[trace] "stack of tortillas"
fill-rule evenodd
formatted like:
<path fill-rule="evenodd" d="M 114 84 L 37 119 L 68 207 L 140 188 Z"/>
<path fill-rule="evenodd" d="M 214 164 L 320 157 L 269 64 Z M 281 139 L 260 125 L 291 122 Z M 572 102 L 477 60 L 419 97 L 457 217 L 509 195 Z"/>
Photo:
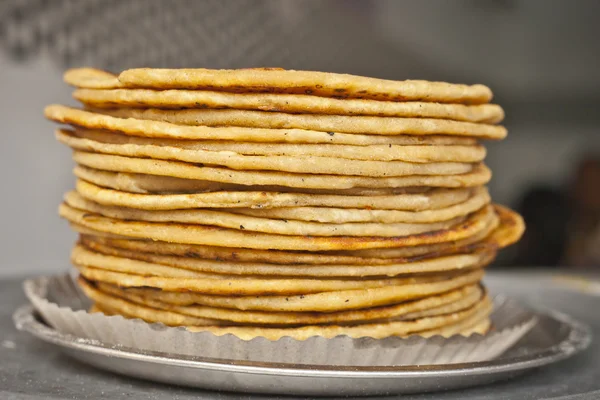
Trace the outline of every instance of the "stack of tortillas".
<path fill-rule="evenodd" d="M 92 69 L 75 69 L 64 75 L 84 109 L 53 105 L 44 110 L 49 119 L 72 126 L 56 132 L 58 140 L 74 149 L 76 191 L 67 193 L 59 211 L 81 235 L 71 257 L 80 274 L 80 284 L 99 311 L 223 335 L 230 332 L 244 339 L 262 336 L 272 339 L 288 336 L 299 339 L 317 335 L 329 338 L 339 335 L 381 338 L 392 336 L 486 333 L 490 327 L 491 302 L 480 282 L 484 267 L 494 259 L 497 250 L 518 240 L 525 228 L 519 215 L 492 202 L 485 186 L 492 174 L 483 163 L 486 151 L 479 141 L 504 139 L 503 110 L 490 102 L 492 95 L 488 87 L 419 81 L 390 81 L 339 74 L 268 69 L 226 70 L 187 70 L 133 69 L 115 75 Z"/>

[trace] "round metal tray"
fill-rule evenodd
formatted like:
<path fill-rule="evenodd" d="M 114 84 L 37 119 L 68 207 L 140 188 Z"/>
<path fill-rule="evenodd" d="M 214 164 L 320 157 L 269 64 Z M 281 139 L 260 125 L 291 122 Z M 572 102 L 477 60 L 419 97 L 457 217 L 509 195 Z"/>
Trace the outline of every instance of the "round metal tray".
<path fill-rule="evenodd" d="M 552 311 L 536 314 L 539 322 L 523 339 L 501 357 L 491 361 L 472 363 L 428 366 L 366 367 L 332 367 L 244 362 L 235 362 L 195 357 L 174 356 L 166 354 L 141 351 L 124 347 L 107 345 L 99 342 L 60 333 L 41 321 L 30 305 L 24 305 L 16 311 L 13 318 L 18 329 L 29 333 L 42 340 L 60 347 L 64 352 L 81 361 L 99 368 L 121 374 L 159 382 L 216 390 L 277 394 L 319 396 L 379 395 L 438 391 L 463 388 L 511 378 L 532 369 L 562 360 L 587 348 L 591 341 L 591 332 L 589 328 L 564 314 Z"/>

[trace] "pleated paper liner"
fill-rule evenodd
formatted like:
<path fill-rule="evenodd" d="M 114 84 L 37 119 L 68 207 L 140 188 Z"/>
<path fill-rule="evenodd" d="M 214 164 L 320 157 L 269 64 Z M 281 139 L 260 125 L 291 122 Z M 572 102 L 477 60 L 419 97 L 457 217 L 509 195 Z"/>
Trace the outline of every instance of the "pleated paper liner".
<path fill-rule="evenodd" d="M 190 332 L 183 328 L 168 327 L 159 323 L 150 324 L 138 319 L 126 319 L 120 316 L 106 316 L 100 313 L 87 313 L 91 303 L 77 286 L 71 274 L 65 274 L 28 280 L 24 284 L 25 293 L 36 309 L 46 322 L 62 333 L 70 334 L 80 338 L 102 342 L 106 344 L 177 355 L 194 356 L 235 361 L 251 361 L 310 365 L 377 366 L 421 365 L 448 364 L 491 360 L 501 355 L 527 333 L 536 323 L 535 316 L 516 302 L 499 296 L 494 297 L 494 310 L 491 317 L 494 330 L 485 335 L 475 334 L 468 337 L 457 335 L 447 338 L 440 336 L 425 338 L 415 335 L 406 338 L 390 337 L 385 339 L 338 337 L 328 339 L 316 336 L 303 341 L 286 337 L 273 341 L 263 338 L 257 338 L 247 341 L 230 334 L 218 336 L 208 332 Z"/>

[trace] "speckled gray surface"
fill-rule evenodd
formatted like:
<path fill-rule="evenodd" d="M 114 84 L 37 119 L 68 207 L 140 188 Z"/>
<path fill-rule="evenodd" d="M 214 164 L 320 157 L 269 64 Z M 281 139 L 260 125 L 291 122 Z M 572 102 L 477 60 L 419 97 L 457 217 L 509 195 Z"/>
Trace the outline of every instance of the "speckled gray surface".
<path fill-rule="evenodd" d="M 62 355 L 59 350 L 15 330 L 11 318 L 12 312 L 25 301 L 21 288 L 21 278 L 0 281 L 0 399 L 160 399 L 264 399 L 273 397 L 210 392 L 160 385 L 118 376 L 91 368 Z M 401 399 L 473 399 L 524 400 L 543 399 L 600 399 L 600 343 L 595 340 L 587 351 L 569 360 L 544 368 L 512 381 L 462 391 L 406 396 Z M 596 340 L 600 337 L 600 293 L 589 294 L 562 286 L 547 274 L 539 273 L 496 273 L 491 273 L 487 281 L 492 291 L 497 292 L 501 291 L 525 301 L 537 307 L 551 307 L 567 313 L 589 324 L 594 330 Z"/>

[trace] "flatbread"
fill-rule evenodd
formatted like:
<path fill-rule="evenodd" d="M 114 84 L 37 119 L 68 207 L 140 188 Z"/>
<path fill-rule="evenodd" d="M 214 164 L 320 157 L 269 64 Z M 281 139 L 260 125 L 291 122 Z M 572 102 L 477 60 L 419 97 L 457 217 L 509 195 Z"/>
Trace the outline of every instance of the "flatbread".
<path fill-rule="evenodd" d="M 448 229 L 407 236 L 393 237 L 309 236 L 290 236 L 221 228 L 211 226 L 132 221 L 126 221 L 105 217 L 73 208 L 63 202 L 59 208 L 60 215 L 69 221 L 94 230 L 125 236 L 180 243 L 235 247 L 263 249 L 319 251 L 338 250 L 350 250 L 412 246 L 449 242 L 467 238 L 485 229 L 497 216 L 492 206 L 487 206 L 477 212 L 472 214 L 463 222 Z"/>
<path fill-rule="evenodd" d="M 496 231 L 505 228 L 497 226 L 499 220 L 495 219 L 481 231 L 467 238 L 453 242 L 409 247 L 358 251 L 300 252 L 252 249 L 171 243 L 149 240 L 129 238 L 97 231 L 72 223 L 72 229 L 81 234 L 81 242 L 91 247 L 100 246 L 131 251 L 138 255 L 142 253 L 210 260 L 233 263 L 263 263 L 285 265 L 361 265 L 370 266 L 407 263 L 434 257 L 479 251 L 491 251 L 500 247 L 496 239 Z"/>
<path fill-rule="evenodd" d="M 82 283 L 85 282 L 81 279 L 77 282 L 85 294 L 91 299 L 96 302 L 94 305 L 94 311 L 90 310 L 90 312 L 102 312 L 106 309 L 112 310 L 112 315 L 116 315 L 121 314 L 127 316 L 133 315 L 127 306 L 131 304 L 132 311 L 137 309 L 136 305 L 125 301 L 115 296 L 104 293 L 96 289 L 91 285 Z M 211 319 L 199 317 L 195 317 L 166 310 L 160 310 L 156 309 L 154 313 L 142 314 L 136 317 L 143 319 L 148 322 L 158 322 L 167 321 L 171 326 L 188 325 L 202 326 L 209 325 L 213 325 L 217 326 L 221 324 L 233 325 L 233 323 L 215 319 Z M 141 310 L 138 308 L 137 313 L 139 314 Z M 119 312 L 123 308 L 123 313 Z"/>
<path fill-rule="evenodd" d="M 392 259 L 421 256 L 430 257 L 437 255 L 452 254 L 459 252 L 477 251 L 477 249 L 501 249 L 510 246 L 520 239 L 525 230 L 525 225 L 521 216 L 517 213 L 505 207 L 498 205 L 494 205 L 494 209 L 498 216 L 485 230 L 478 232 L 479 240 L 472 240 L 477 236 L 472 236 L 467 240 L 457 241 L 450 244 L 438 244 L 426 246 L 412 247 L 404 247 L 370 250 L 371 249 L 351 251 L 351 254 L 358 257 L 364 257 L 368 258 L 373 257 Z M 339 252 L 331 252 L 336 255 L 343 255 L 347 252 Z"/>
<path fill-rule="evenodd" d="M 123 86 L 118 80 L 116 76 L 109 72 L 93 68 L 74 68 L 66 71 L 63 76 L 63 80 L 68 84 L 73 86 L 97 89 L 109 89 L 121 87 Z"/>
<path fill-rule="evenodd" d="M 436 189 L 421 193 L 374 196 L 314 194 L 307 193 L 261 192 L 246 191 L 238 192 L 231 191 L 185 194 L 142 194 L 123 192 L 110 189 L 106 189 L 79 179 L 76 184 L 77 192 L 87 199 L 102 204 L 149 210 L 165 210 L 207 208 L 238 208 L 242 207 L 257 208 L 267 208 L 301 206 L 315 206 L 349 208 L 361 208 L 403 210 L 415 211 L 444 208 L 461 203 L 472 197 L 472 191 L 468 189 Z"/>
<path fill-rule="evenodd" d="M 119 118 L 134 118 L 138 120 L 160 121 L 180 125 L 219 127 L 240 127 L 266 129 L 299 129 L 311 131 L 353 134 L 388 135 L 450 135 L 499 140 L 505 138 L 507 134 L 506 128 L 495 125 L 430 118 L 407 118 L 364 116 L 350 116 L 303 114 L 290 114 L 264 111 L 192 109 L 174 110 L 120 108 L 116 109 L 94 109 L 89 111 Z"/>
<path fill-rule="evenodd" d="M 467 328 L 479 325 L 483 321 L 487 319 L 492 309 L 491 301 L 486 297 L 469 308 L 447 314 L 438 315 L 410 320 L 394 320 L 382 322 L 367 322 L 363 324 L 346 325 L 342 324 L 320 325 L 308 325 L 297 327 L 240 326 L 230 322 L 228 326 L 205 326 L 204 319 L 198 318 L 200 323 L 196 325 L 183 325 L 193 332 L 209 331 L 217 335 L 233 334 L 245 340 L 250 340 L 256 337 L 265 337 L 270 340 L 277 340 L 284 336 L 288 336 L 300 340 L 305 340 L 313 336 L 322 336 L 330 338 L 340 335 L 347 335 L 353 337 L 365 337 L 384 338 L 390 336 L 406 336 L 423 332 L 427 337 L 437 334 L 447 336 L 471 331 Z M 97 307 L 101 309 L 107 308 L 117 313 L 132 318 L 140 318 L 152 323 L 160 322 L 168 326 L 182 326 L 183 321 L 194 321 L 195 317 L 138 304 L 120 298 L 94 289 L 89 286 L 83 288 L 96 302 Z"/>
<path fill-rule="evenodd" d="M 475 251 L 483 245 L 484 248 L 490 248 L 501 249 L 510 246 L 519 240 L 525 231 L 525 225 L 521 216 L 517 213 L 503 206 L 495 204 L 494 209 L 498 217 L 487 227 L 490 231 L 483 242 L 473 241 L 469 243 L 467 241 L 455 242 L 451 244 L 443 244 L 428 246 L 421 249 L 413 247 L 414 248 L 402 247 L 372 250 L 368 249 L 353 251 L 352 255 L 363 257 L 372 257 L 391 258 L 414 257 L 418 255 L 429 256 L 454 253 L 457 251 Z M 335 254 L 344 254 L 339 252 L 335 252 Z"/>
<path fill-rule="evenodd" d="M 406 336 L 423 332 L 428 336 L 435 334 L 436 329 L 443 329 L 447 335 L 461 333 L 465 324 L 469 326 L 476 324 L 480 321 L 486 319 L 491 312 L 491 301 L 487 297 L 470 308 L 444 315 L 439 315 L 411 320 L 392 321 L 351 325 L 309 325 L 297 327 L 279 328 L 260 326 L 237 326 L 231 323 L 228 327 L 208 326 L 202 323 L 195 325 L 182 325 L 182 321 L 195 321 L 193 317 L 138 304 L 89 288 L 85 289 L 94 299 L 98 308 L 102 309 L 107 308 L 119 314 L 132 318 L 140 318 L 151 323 L 160 322 L 168 326 L 184 326 L 192 332 L 199 332 L 208 331 L 220 336 L 231 333 L 246 341 L 258 337 L 264 337 L 270 340 L 277 340 L 285 336 L 291 337 L 298 340 L 305 340 L 313 336 L 320 336 L 331 338 L 340 335 L 346 335 L 357 338 L 362 337 L 384 338 L 391 336 Z"/>
<path fill-rule="evenodd" d="M 197 157 L 205 152 L 217 152 L 225 154 L 230 157 L 249 156 L 293 157 L 302 159 L 316 157 L 322 159 L 334 158 L 339 159 L 371 161 L 402 161 L 414 163 L 453 162 L 470 163 L 483 161 L 486 154 L 485 148 L 481 145 L 438 145 L 433 143 L 422 145 L 382 145 L 360 146 L 321 144 L 258 143 L 247 142 L 209 141 L 185 140 L 149 138 L 136 137 L 95 130 L 77 129 L 76 131 L 60 130 L 56 132 L 57 138 L 67 144 L 69 139 L 86 139 L 96 142 L 121 145 L 154 146 L 169 148 L 176 148 L 186 152 L 197 152 Z M 182 159 L 176 154 L 172 159 Z M 199 160 L 190 160 L 191 163 Z"/>
<path fill-rule="evenodd" d="M 342 236 L 384 236 L 388 237 L 397 236 L 404 236 L 446 229 L 464 221 L 464 214 L 445 221 L 428 223 L 371 223 L 367 222 L 330 224 L 326 223 L 292 220 L 263 218 L 217 210 L 200 209 L 182 210 L 151 211 L 102 205 L 85 199 L 76 192 L 72 191 L 67 193 L 64 200 L 69 205 L 74 208 L 116 219 L 154 222 L 194 224 L 284 235 Z"/>
<path fill-rule="evenodd" d="M 328 265 L 365 265 L 370 266 L 409 263 L 424 259 L 482 251 L 489 252 L 511 245 L 520 238 L 524 230 L 523 220 L 518 214 L 504 207 L 495 206 L 501 222 L 495 218 L 481 231 L 467 238 L 449 243 L 442 243 L 429 245 L 369 250 L 319 252 L 315 253 L 249 249 L 230 247 L 224 247 L 170 243 L 139 239 L 131 239 L 97 231 L 73 224 L 73 229 L 82 234 L 82 243 L 92 243 L 118 249 L 129 250 L 137 254 L 146 253 L 237 263 L 263 263 L 289 265 L 299 265 L 306 264 L 323 266 Z"/>
<path fill-rule="evenodd" d="M 262 218 L 270 218 L 290 220 L 309 221 L 323 223 L 332 223 L 336 224 L 354 222 L 389 223 L 428 223 L 445 221 L 474 212 L 489 203 L 491 199 L 486 188 L 481 187 L 475 190 L 473 196 L 463 202 L 445 208 L 419 211 L 360 209 L 351 209 L 324 207 L 286 207 L 265 209 L 237 208 L 230 210 L 234 213 Z"/>
<path fill-rule="evenodd" d="M 129 240 L 137 242 L 142 242 L 151 241 L 144 239 L 136 239 L 125 236 L 103 232 L 88 228 L 76 223 L 69 222 L 69 226 L 73 231 L 78 233 L 81 235 L 92 236 L 96 239 L 102 239 L 125 240 Z"/>
<path fill-rule="evenodd" d="M 235 93 L 195 90 L 114 89 L 110 90 L 94 89 L 78 89 L 73 92 L 73 97 L 89 107 L 102 108 L 117 108 L 121 107 L 170 109 L 195 108 L 255 110 L 291 113 L 347 115 L 370 115 L 374 116 L 439 118 L 460 121 L 488 123 L 493 124 L 501 122 L 504 117 L 504 112 L 500 106 L 493 104 L 470 105 L 423 102 L 400 102 L 353 99 L 342 99 L 290 94 L 250 93 Z"/>
<path fill-rule="evenodd" d="M 472 170 L 472 164 L 456 162 L 424 163 L 411 163 L 400 161 L 384 161 L 354 160 L 329 157 L 301 156 L 260 156 L 244 155 L 232 152 L 207 151 L 198 149 L 188 149 L 178 145 L 166 146 L 146 144 L 119 144 L 110 139 L 114 135 L 97 133 L 94 137 L 95 141 L 87 137 L 93 137 L 83 132 L 76 133 L 68 130 L 56 130 L 56 136 L 57 140 L 76 150 L 94 152 L 131 157 L 183 161 L 189 163 L 223 166 L 236 170 L 260 170 L 283 171 L 297 173 L 320 174 L 333 174 L 374 177 L 420 175 L 448 175 L 468 173 Z"/>
<path fill-rule="evenodd" d="M 139 287 L 144 286 L 157 288 L 169 291 L 190 291 L 206 294 L 223 295 L 288 295 L 316 293 L 407 285 L 415 283 L 444 281 L 456 271 L 443 271 L 444 275 L 430 275 L 414 277 L 342 277 L 264 276 L 215 274 L 142 261 L 97 253 L 82 246 L 76 246 L 72 251 L 71 260 L 82 275 L 90 279 L 126 287 Z"/>
<path fill-rule="evenodd" d="M 407 140 L 404 134 L 391 136 L 342 133 L 315 131 L 299 129 L 272 129 L 237 127 L 184 126 L 166 122 L 128 118 L 119 118 L 60 105 L 50 105 L 45 108 L 44 113 L 47 118 L 54 121 L 89 129 L 114 131 L 133 136 L 193 140 L 215 140 L 240 142 L 279 143 L 323 143 L 361 146 L 382 144 L 386 145 L 405 144 Z M 506 134 L 501 128 L 492 126 L 494 133 Z M 463 132 L 457 138 L 470 138 L 471 136 Z M 415 135 L 409 135 L 412 141 Z M 437 138 L 439 134 L 432 132 Z"/>
<path fill-rule="evenodd" d="M 482 317 L 478 314 L 458 322 L 441 328 L 427 330 L 419 332 L 418 336 L 429 338 L 435 336 L 450 337 L 455 335 L 459 335 L 467 337 L 474 334 L 484 335 L 489 331 L 492 325 L 491 324 L 490 318 Z M 96 312 L 100 312 L 108 316 L 117 315 L 119 312 L 109 308 L 106 304 L 93 304 L 92 307 Z M 138 318 L 135 316 L 129 315 L 128 318 Z"/>
<path fill-rule="evenodd" d="M 92 304 L 88 310 L 89 313 L 103 313 L 103 312 L 96 304 Z"/>
<path fill-rule="evenodd" d="M 146 194 L 195 194 L 211 192 L 227 191 L 231 192 L 242 191 L 279 192 L 313 194 L 377 196 L 384 195 L 407 194 L 420 194 L 430 192 L 438 189 L 425 187 L 369 188 L 329 189 L 320 189 L 294 188 L 271 185 L 244 185 L 196 180 L 144 174 L 107 171 L 86 167 L 78 164 L 73 170 L 74 175 L 84 181 L 90 182 L 98 186 L 124 192 Z"/>
<path fill-rule="evenodd" d="M 431 316 L 447 314 L 469 308 L 478 302 L 484 294 L 479 285 L 472 285 L 442 294 L 394 305 L 358 310 L 324 313 L 276 312 L 253 311 L 249 310 L 243 311 L 231 309 L 202 306 L 177 306 L 159 302 L 133 293 L 129 290 L 98 282 L 93 285 L 84 279 L 80 278 L 77 283 L 87 291 L 87 289 L 96 290 L 131 302 L 140 305 L 199 318 L 228 321 L 232 323 L 259 325 L 295 325 L 318 324 L 350 324 L 363 323 L 367 321 L 382 321 L 391 319 L 400 320 L 408 320 Z"/>
<path fill-rule="evenodd" d="M 405 263 L 425 258 L 485 250 L 499 249 L 499 245 L 496 239 L 496 230 L 502 230 L 498 226 L 498 219 L 494 220 L 480 232 L 469 237 L 449 244 L 445 243 L 407 247 L 371 250 L 316 252 L 301 252 L 251 249 L 170 243 L 143 239 L 132 238 L 96 231 L 77 224 L 71 224 L 72 229 L 81 234 L 81 240 L 85 243 L 93 242 L 119 249 L 130 250 L 138 252 L 222 261 L 263 263 L 289 265 L 305 264 L 320 265 L 384 265 L 396 263 Z"/>
<path fill-rule="evenodd" d="M 211 260 L 131 251 L 108 246 L 90 237 L 82 237 L 80 240 L 84 248 L 94 252 L 110 256 L 141 261 L 147 263 L 213 274 L 272 277 L 276 276 L 293 277 L 322 277 L 326 278 L 339 277 L 372 277 L 395 276 L 412 274 L 448 272 L 484 266 L 490 263 L 495 255 L 493 251 L 487 252 L 468 253 L 422 259 L 409 260 L 399 263 L 391 263 L 383 265 L 354 265 L 350 264 L 328 265 L 304 264 L 296 263 L 289 265 L 281 264 L 238 262 L 240 261 Z"/>
<path fill-rule="evenodd" d="M 345 310 L 354 310 L 396 304 L 406 301 L 424 298 L 433 295 L 444 293 L 470 285 L 477 284 L 483 276 L 483 271 L 478 269 L 469 271 L 458 275 L 449 275 L 445 280 L 439 277 L 415 278 L 404 285 L 325 292 L 294 295 L 254 295 L 250 296 L 226 295 L 211 295 L 193 291 L 169 291 L 164 289 L 152 288 L 140 283 L 139 277 L 115 272 L 111 272 L 80 266 L 79 271 L 84 278 L 91 281 L 96 281 L 119 286 L 132 293 L 165 303 L 174 305 L 187 306 L 196 304 L 220 308 L 247 310 L 286 312 L 306 312 L 310 311 L 327 312 L 337 312 Z M 150 283 L 165 286 L 171 286 L 163 278 L 149 278 Z"/>
<path fill-rule="evenodd" d="M 480 232 L 470 237 L 450 244 L 446 243 L 407 247 L 371 250 L 315 252 L 297 252 L 291 251 L 251 249 L 170 243 L 137 238 L 132 238 L 98 231 L 73 223 L 69 224 L 75 232 L 80 233 L 81 242 L 93 248 L 97 246 L 107 246 L 113 249 L 131 250 L 137 254 L 144 253 L 200 259 L 215 260 L 221 262 L 239 262 L 262 263 L 285 265 L 300 265 L 304 264 L 317 265 L 363 265 L 368 266 L 385 265 L 397 263 L 401 264 L 435 257 L 480 251 L 491 251 L 501 248 L 495 238 L 495 232 L 499 229 L 495 221 Z M 494 230 L 494 234 L 489 233 Z"/>
<path fill-rule="evenodd" d="M 490 196 L 486 189 L 481 188 L 465 201 L 442 208 L 435 208 L 430 210 L 414 211 L 390 210 L 369 209 L 318 207 L 284 207 L 264 209 L 240 208 L 217 208 L 218 211 L 229 212 L 262 218 L 307 221 L 326 223 L 377 222 L 382 223 L 428 223 L 445 221 L 474 212 L 490 202 Z M 90 189 L 91 194 L 86 195 L 89 186 L 83 181 L 77 186 L 84 187 L 82 194 L 96 203 L 112 205 L 113 201 L 105 201 L 102 195 L 98 195 L 95 187 Z M 140 209 L 137 205 L 130 201 L 125 206 L 121 205 L 116 206 Z M 395 206 L 401 209 L 404 204 L 400 203 Z M 225 206 L 230 207 L 232 203 L 228 202 Z M 206 203 L 200 202 L 198 208 Z M 111 193 L 100 189 L 104 193 Z M 397 196 L 400 202 L 402 197 Z M 257 204 L 248 204 L 253 207 Z"/>
<path fill-rule="evenodd" d="M 499 248 L 505 248 L 517 242 L 522 236 L 525 231 L 525 223 L 522 216 L 508 208 L 501 205 L 495 205 L 495 210 L 500 220 L 500 228 L 494 232 L 493 240 L 497 243 Z"/>
<path fill-rule="evenodd" d="M 64 76 L 65 81 L 74 86 L 85 88 L 103 89 L 129 87 L 134 88 L 181 89 L 195 89 L 245 93 L 249 92 L 268 93 L 296 93 L 338 98 L 359 98 L 392 101 L 418 101 L 475 104 L 488 103 L 492 97 L 492 91 L 484 85 L 468 85 L 414 80 L 396 81 L 342 74 L 308 71 L 285 70 L 277 68 L 260 68 L 229 70 L 191 69 L 132 69 L 124 71 L 118 77 L 107 72 L 90 68 L 69 69 Z"/>
<path fill-rule="evenodd" d="M 245 340 L 250 340 L 256 337 L 264 337 L 270 340 L 277 340 L 283 337 L 289 337 L 299 340 L 305 340 L 313 336 L 319 336 L 331 338 L 341 335 L 346 335 L 354 338 L 369 337 L 380 339 L 392 336 L 406 337 L 412 334 L 421 334 L 421 332 L 439 329 L 447 329 L 466 320 L 471 324 L 488 318 L 492 308 L 491 300 L 487 297 L 469 309 L 445 315 L 426 317 L 409 321 L 396 321 L 384 323 L 370 323 L 351 326 L 330 325 L 324 326 L 306 326 L 294 328 L 273 328 L 242 326 L 221 327 L 217 326 L 195 327 L 187 327 L 189 331 L 196 332 L 207 331 L 219 336 L 227 334 L 233 334 Z M 428 331 L 426 336 L 432 334 Z"/>
<path fill-rule="evenodd" d="M 78 178 L 101 187 L 132 193 L 143 194 L 169 194 L 200 193 L 232 190 L 242 190 L 249 187 L 242 185 L 235 185 L 212 182 L 200 180 L 196 180 L 141 174 L 105 171 L 87 167 L 82 165 L 77 165 L 73 170 L 73 174 Z"/>
<path fill-rule="evenodd" d="M 157 160 L 75 151 L 72 158 L 76 163 L 92 168 L 117 172 L 138 173 L 171 177 L 248 185 L 275 185 L 299 188 L 324 189 L 375 188 L 416 187 L 463 187 L 478 186 L 487 183 L 491 176 L 490 170 L 480 164 L 474 165 L 469 173 L 453 175 L 419 175 L 395 177 L 373 177 L 315 174 L 306 174 L 272 171 L 248 171 L 219 167 L 210 167 L 176 161 Z"/>

